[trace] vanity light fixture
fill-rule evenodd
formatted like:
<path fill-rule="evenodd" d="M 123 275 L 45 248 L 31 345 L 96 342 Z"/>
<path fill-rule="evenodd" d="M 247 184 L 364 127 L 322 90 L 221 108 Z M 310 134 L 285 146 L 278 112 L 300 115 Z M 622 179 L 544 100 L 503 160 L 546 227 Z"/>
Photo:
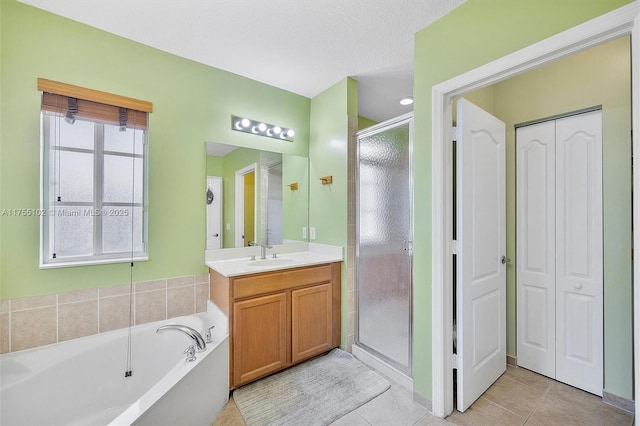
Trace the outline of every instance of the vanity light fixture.
<path fill-rule="evenodd" d="M 293 141 L 295 133 L 294 129 L 283 128 L 279 126 L 270 124 L 263 122 L 250 119 L 231 115 L 232 130 L 239 131 L 289 141 Z"/>
<path fill-rule="evenodd" d="M 410 97 L 405 97 L 400 100 L 399 102 L 400 104 L 405 106 L 413 104 L 414 101 L 412 97 L 408 96 Z"/>

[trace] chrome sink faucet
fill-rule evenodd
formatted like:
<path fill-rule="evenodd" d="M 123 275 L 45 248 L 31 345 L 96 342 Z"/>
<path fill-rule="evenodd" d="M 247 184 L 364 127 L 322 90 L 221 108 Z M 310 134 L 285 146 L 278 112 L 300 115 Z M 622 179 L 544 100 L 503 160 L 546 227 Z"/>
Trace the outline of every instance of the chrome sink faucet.
<path fill-rule="evenodd" d="M 261 245 L 261 255 L 260 259 L 266 259 L 266 251 L 267 249 L 271 249 L 274 247 L 270 245 Z"/>

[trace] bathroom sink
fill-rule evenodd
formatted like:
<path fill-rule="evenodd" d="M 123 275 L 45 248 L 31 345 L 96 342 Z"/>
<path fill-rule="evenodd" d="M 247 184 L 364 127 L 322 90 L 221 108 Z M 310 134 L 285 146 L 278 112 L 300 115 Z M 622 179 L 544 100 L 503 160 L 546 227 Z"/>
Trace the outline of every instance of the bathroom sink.
<path fill-rule="evenodd" d="M 300 242 L 278 246 L 278 253 L 277 259 L 272 257 L 273 252 L 266 253 L 267 258 L 260 259 L 261 250 L 256 247 L 247 247 L 230 250 L 209 250 L 205 251 L 205 264 L 211 269 L 225 277 L 231 277 L 302 267 L 343 261 L 342 252 L 343 248 L 339 246 L 329 246 L 316 244 L 310 245 L 314 250 L 305 250 L 293 251 L 302 247 Z M 210 258 L 214 255 L 223 255 L 218 258 Z M 250 260 L 252 256 L 255 260 Z"/>
<path fill-rule="evenodd" d="M 248 262 L 247 265 L 256 267 L 261 266 L 280 266 L 290 264 L 294 263 L 293 262 L 293 260 L 288 259 L 274 258 L 276 259 L 271 258 L 269 259 L 257 260 Z"/>

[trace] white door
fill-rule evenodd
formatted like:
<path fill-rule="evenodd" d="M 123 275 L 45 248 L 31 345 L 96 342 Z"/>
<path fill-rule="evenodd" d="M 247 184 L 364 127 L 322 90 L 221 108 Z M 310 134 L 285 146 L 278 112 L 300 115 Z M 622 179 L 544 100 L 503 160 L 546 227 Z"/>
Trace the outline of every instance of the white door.
<path fill-rule="evenodd" d="M 556 293 L 557 317 L 556 379 L 598 395 L 602 395 L 603 377 L 603 267 L 602 204 L 602 143 L 601 110 L 565 118 L 556 121 L 556 164 L 557 172 L 556 213 L 557 233 L 556 254 L 557 266 Z"/>
<path fill-rule="evenodd" d="M 457 410 L 464 411 L 506 370 L 506 267 L 502 260 L 506 254 L 505 197 L 505 124 L 466 100 L 460 99 L 457 103 L 457 162 L 456 219 L 458 247 L 456 264 L 457 344 L 458 369 L 457 374 Z"/>
<path fill-rule="evenodd" d="M 206 232 L 206 249 L 222 249 L 222 177 L 207 176 L 207 183 Z"/>
<path fill-rule="evenodd" d="M 517 355 L 518 365 L 598 395 L 602 395 L 603 377 L 603 266 L 602 205 L 602 130 L 601 111 L 594 111 L 517 129 Z"/>
<path fill-rule="evenodd" d="M 555 249 L 556 237 L 555 221 L 556 217 L 555 196 L 556 191 L 555 172 L 555 121 L 548 121 L 543 123 L 517 128 L 516 139 L 517 194 L 516 198 L 517 212 L 516 230 L 517 260 L 516 276 L 517 284 L 517 359 L 518 365 L 550 377 L 555 377 L 555 333 L 556 295 L 555 291 L 556 269 Z"/>

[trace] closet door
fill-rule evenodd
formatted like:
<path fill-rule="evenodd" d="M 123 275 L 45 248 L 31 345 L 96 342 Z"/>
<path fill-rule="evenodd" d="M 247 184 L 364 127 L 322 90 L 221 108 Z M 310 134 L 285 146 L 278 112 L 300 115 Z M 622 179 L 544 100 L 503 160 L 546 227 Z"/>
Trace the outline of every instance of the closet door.
<path fill-rule="evenodd" d="M 556 235 L 555 222 L 556 214 L 555 197 L 555 121 L 549 121 L 519 128 L 516 131 L 517 203 L 517 343 L 517 361 L 518 365 L 550 377 L 555 377 L 556 303 L 555 281 L 556 277 L 555 254 Z"/>
<path fill-rule="evenodd" d="M 556 298 L 557 304 L 556 379 L 602 396 L 603 377 L 603 231 L 602 216 L 602 137 L 601 110 L 556 120 L 556 236 Z"/>

